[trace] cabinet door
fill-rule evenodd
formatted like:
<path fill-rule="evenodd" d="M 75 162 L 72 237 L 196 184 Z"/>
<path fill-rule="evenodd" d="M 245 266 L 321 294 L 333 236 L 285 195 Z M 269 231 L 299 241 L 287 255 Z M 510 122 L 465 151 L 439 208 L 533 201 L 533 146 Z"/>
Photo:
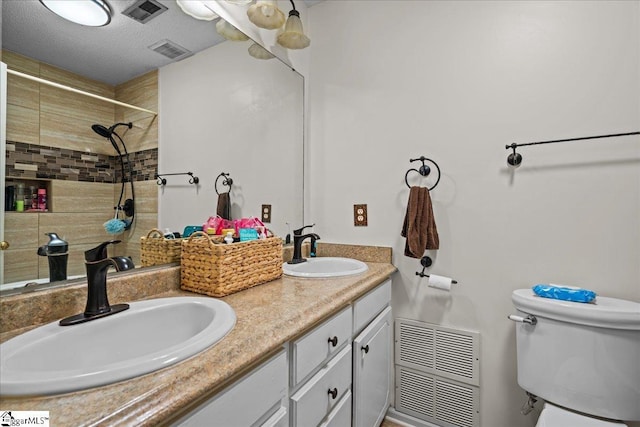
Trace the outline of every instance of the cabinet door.
<path fill-rule="evenodd" d="M 383 311 L 354 339 L 353 364 L 353 427 L 374 427 L 379 426 L 388 408 L 390 392 L 391 348 L 391 325 L 392 319 L 390 306 Z"/>
<path fill-rule="evenodd" d="M 287 396 L 287 353 L 282 351 L 262 365 L 206 402 L 173 425 L 182 427 L 189 426 L 199 427 L 204 426 L 247 427 L 255 424 L 272 414 L 282 414 L 281 401 Z M 284 408 L 284 424 L 278 424 L 277 415 L 272 425 L 286 425 L 286 408 Z"/>

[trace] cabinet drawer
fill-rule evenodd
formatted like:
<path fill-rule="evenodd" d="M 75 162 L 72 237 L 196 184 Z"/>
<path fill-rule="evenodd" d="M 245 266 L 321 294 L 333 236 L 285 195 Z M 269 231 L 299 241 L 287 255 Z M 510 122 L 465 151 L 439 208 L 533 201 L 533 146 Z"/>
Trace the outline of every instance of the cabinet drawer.
<path fill-rule="evenodd" d="M 294 426 L 315 426 L 323 420 L 331 410 L 350 389 L 351 381 L 352 351 L 350 346 L 346 346 L 317 373 L 292 396 L 290 404 Z M 328 392 L 335 391 L 335 397 Z"/>
<path fill-rule="evenodd" d="M 260 427 L 288 427 L 288 413 L 286 407 L 280 407 L 268 420 L 263 423 Z"/>
<path fill-rule="evenodd" d="M 247 375 L 203 404 L 174 425 L 199 427 L 205 425 L 216 425 L 228 427 L 243 427 L 252 425 L 268 414 L 287 394 L 287 353 L 282 351 Z"/>
<path fill-rule="evenodd" d="M 353 325 L 354 331 L 354 335 L 357 334 L 384 309 L 391 302 L 391 278 L 359 299 L 354 304 L 354 320 Z"/>
<path fill-rule="evenodd" d="M 352 329 L 352 310 L 350 306 L 345 309 L 297 340 L 292 343 L 292 362 L 291 383 L 293 387 L 303 380 L 325 361 L 339 350 L 346 343 L 350 341 Z"/>
<path fill-rule="evenodd" d="M 352 395 L 349 390 L 341 400 L 333 409 L 324 422 L 319 425 L 319 427 L 342 427 L 351 425 L 352 417 Z"/>

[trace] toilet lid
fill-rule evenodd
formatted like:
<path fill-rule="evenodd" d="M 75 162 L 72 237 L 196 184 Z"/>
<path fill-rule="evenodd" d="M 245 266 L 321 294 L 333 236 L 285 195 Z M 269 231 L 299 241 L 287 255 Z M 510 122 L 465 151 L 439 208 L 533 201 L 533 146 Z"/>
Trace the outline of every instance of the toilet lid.
<path fill-rule="evenodd" d="M 536 425 L 536 427 L 627 427 L 626 424 L 619 422 L 609 421 L 578 414 L 545 402 L 543 409 Z"/>

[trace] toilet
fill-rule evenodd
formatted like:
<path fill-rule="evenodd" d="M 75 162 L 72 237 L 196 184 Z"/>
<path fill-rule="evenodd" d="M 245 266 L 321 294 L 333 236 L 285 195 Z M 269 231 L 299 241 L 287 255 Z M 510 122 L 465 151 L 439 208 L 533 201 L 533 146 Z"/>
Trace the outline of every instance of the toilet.
<path fill-rule="evenodd" d="M 579 303 L 539 297 L 530 289 L 519 289 L 512 292 L 512 301 L 518 313 L 508 318 L 516 322 L 517 376 L 519 386 L 529 393 L 543 399 L 545 403 L 536 427 L 622 427 L 627 425 L 622 421 L 640 421 L 640 303 L 598 296 L 594 303 Z"/>

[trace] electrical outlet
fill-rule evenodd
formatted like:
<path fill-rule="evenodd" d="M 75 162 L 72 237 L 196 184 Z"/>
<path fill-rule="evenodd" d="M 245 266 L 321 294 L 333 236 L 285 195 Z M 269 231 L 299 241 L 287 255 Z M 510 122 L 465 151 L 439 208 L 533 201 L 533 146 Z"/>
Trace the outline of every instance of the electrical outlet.
<path fill-rule="evenodd" d="M 271 205 L 262 204 L 261 217 L 261 219 L 263 223 L 270 223 L 271 221 L 271 215 L 272 209 Z"/>
<path fill-rule="evenodd" d="M 354 226 L 367 226 L 367 205 L 365 204 L 358 204 L 354 205 Z"/>

